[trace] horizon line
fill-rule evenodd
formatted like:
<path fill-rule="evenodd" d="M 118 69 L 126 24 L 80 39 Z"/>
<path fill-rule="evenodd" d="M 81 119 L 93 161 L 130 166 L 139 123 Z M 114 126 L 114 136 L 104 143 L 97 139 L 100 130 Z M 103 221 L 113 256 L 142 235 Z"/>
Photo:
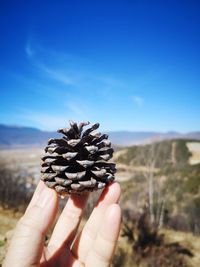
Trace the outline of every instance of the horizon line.
<path fill-rule="evenodd" d="M 120 129 L 116 130 L 104 130 L 101 132 L 109 132 L 111 133 L 116 132 L 137 133 L 149 133 L 166 134 L 180 134 L 184 135 L 185 134 L 196 133 L 200 133 L 200 130 L 194 130 L 182 132 L 183 131 L 172 130 L 168 130 L 164 131 L 160 130 L 131 130 L 123 129 Z M 39 127 L 25 125 L 13 124 L 9 124 L 1 123 L 0 121 L 0 126 L 10 127 L 23 128 L 30 128 L 38 130 L 44 132 L 57 132 L 58 129 L 52 130 L 48 130 L 42 129 Z"/>

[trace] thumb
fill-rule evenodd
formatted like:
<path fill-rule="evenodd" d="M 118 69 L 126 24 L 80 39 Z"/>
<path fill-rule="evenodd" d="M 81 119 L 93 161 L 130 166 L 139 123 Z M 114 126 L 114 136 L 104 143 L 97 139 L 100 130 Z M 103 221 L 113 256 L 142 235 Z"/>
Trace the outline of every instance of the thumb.
<path fill-rule="evenodd" d="M 45 235 L 49 228 L 53 223 L 55 218 L 58 205 L 58 199 L 57 195 L 54 190 L 47 188 L 41 181 L 26 212 L 23 216 L 18 223 L 13 236 L 6 258 L 4 262 L 3 267 L 23 267 L 36 266 L 39 264 L 40 260 L 43 250 Z"/>

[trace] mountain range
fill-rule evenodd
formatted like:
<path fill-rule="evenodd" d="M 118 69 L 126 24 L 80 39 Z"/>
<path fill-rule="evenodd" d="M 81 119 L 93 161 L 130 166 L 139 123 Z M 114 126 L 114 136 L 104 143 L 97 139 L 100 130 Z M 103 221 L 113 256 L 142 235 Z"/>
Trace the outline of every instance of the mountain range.
<path fill-rule="evenodd" d="M 56 132 L 42 131 L 36 128 L 19 126 L 12 126 L 0 124 L 0 147 L 3 148 L 15 147 L 38 146 L 42 146 L 46 143 L 49 138 L 61 136 Z M 145 144 L 163 140 L 172 139 L 193 139 L 200 140 L 200 131 L 198 132 L 181 133 L 177 132 L 170 132 L 164 133 L 160 132 L 126 131 L 111 131 L 108 132 L 110 139 L 114 145 L 121 146 L 129 146 L 139 144 Z"/>

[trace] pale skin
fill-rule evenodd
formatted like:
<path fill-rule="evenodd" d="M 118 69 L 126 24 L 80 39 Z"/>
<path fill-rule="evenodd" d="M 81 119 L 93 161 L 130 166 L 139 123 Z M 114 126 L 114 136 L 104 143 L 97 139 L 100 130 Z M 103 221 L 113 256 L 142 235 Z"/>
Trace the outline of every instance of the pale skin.
<path fill-rule="evenodd" d="M 86 205 L 88 196 L 84 195 L 80 196 L 76 195 L 72 195 L 68 200 L 65 207 L 57 221 L 47 246 L 44 245 L 45 236 L 54 223 L 58 208 L 58 196 L 55 191 L 46 187 L 42 181 L 38 185 L 31 201 L 25 213 L 18 223 L 15 230 L 5 259 L 2 267 L 94 267 L 108 267 L 111 263 L 119 234 L 121 221 L 121 210 L 118 203 L 120 195 L 120 187 L 118 183 L 114 183 L 108 186 L 102 193 L 82 231 L 77 234 L 78 227 L 82 217 L 84 208 Z"/>

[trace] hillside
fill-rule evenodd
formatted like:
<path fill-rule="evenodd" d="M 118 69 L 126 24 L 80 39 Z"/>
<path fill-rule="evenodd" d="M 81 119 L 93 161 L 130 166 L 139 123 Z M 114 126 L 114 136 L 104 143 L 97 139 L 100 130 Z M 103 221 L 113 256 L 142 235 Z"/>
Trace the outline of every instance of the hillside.
<path fill-rule="evenodd" d="M 152 191 L 155 211 L 160 209 L 160 205 L 165 205 L 166 212 L 166 221 L 167 225 L 175 229 L 190 231 L 200 235 L 200 141 L 175 139 L 166 141 L 158 142 L 150 145 L 136 146 L 129 147 L 120 151 L 116 152 L 114 157 L 118 167 L 118 175 L 130 177 L 121 184 L 125 193 L 122 197 L 125 209 L 131 209 L 133 201 L 138 208 L 144 205 L 148 194 L 150 178 L 152 181 Z"/>
<path fill-rule="evenodd" d="M 173 139 L 171 140 L 167 140 L 151 143 L 153 144 L 140 145 L 136 145 L 125 148 L 120 150 L 115 153 L 114 158 L 118 163 L 125 164 L 129 166 L 133 165 L 134 166 L 145 166 L 149 160 L 154 160 L 154 167 L 162 168 L 163 167 L 172 166 L 176 167 L 185 166 L 188 164 L 194 165 L 200 163 L 200 141 L 192 139 Z"/>

